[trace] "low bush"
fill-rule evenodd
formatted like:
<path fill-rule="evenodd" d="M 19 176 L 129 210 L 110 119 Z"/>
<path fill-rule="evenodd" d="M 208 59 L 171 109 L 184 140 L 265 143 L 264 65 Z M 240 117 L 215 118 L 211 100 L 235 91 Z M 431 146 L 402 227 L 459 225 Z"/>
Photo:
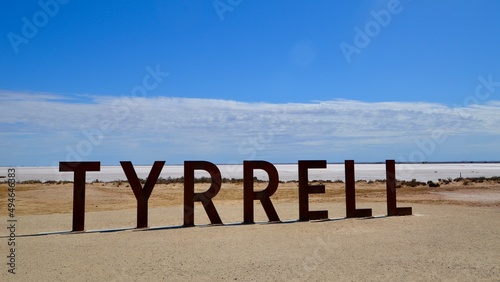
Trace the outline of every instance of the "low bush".
<path fill-rule="evenodd" d="M 440 187 L 440 184 L 439 183 L 435 183 L 432 181 L 428 181 L 427 183 L 429 187 Z"/>

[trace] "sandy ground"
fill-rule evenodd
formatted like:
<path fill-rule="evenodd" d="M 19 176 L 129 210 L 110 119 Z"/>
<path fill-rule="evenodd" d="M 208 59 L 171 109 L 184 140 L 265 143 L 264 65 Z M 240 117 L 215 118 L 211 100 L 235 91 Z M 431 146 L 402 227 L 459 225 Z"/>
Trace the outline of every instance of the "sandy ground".
<path fill-rule="evenodd" d="M 18 185 L 16 197 L 16 275 L 8 274 L 7 204 L 6 185 L 0 185 L 1 229 L 0 249 L 3 260 L 0 272 L 0 281 L 134 281 L 140 278 L 145 280 L 186 281 L 242 280 L 247 281 L 333 281 L 337 280 L 414 281 L 442 280 L 465 281 L 500 281 L 500 184 L 492 182 L 463 184 L 458 182 L 435 188 L 423 187 L 398 189 L 398 206 L 412 206 L 414 216 L 386 217 L 384 183 L 357 183 L 357 208 L 373 208 L 374 218 L 345 219 L 344 185 L 335 183 L 327 183 L 326 194 L 310 196 L 310 210 L 328 209 L 331 220 L 298 222 L 297 183 L 282 183 L 272 199 L 279 216 L 285 222 L 276 224 L 264 223 L 267 219 L 260 204 L 256 203 L 255 220 L 262 223 L 242 225 L 242 184 L 223 184 L 221 193 L 213 200 L 225 226 L 211 226 L 200 204 L 196 204 L 195 227 L 179 228 L 182 223 L 182 184 L 157 185 L 150 199 L 149 230 L 136 230 L 135 198 L 125 183 L 88 183 L 86 209 L 86 233 L 77 234 L 66 232 L 71 229 L 72 185 Z M 198 191 L 206 190 L 206 185 L 199 184 Z M 64 231 L 56 234 L 40 235 L 55 231 Z"/>

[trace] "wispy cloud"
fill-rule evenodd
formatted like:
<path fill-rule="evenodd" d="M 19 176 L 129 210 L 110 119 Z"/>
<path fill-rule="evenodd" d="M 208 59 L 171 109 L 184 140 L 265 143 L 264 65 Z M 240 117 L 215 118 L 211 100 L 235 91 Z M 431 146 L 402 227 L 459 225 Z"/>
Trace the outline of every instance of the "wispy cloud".
<path fill-rule="evenodd" d="M 136 98 L 107 96 L 91 96 L 91 102 L 74 102 L 64 96 L 53 94 L 0 91 L 1 165 L 16 165 L 47 164 L 78 157 L 85 160 L 98 160 L 114 164 L 123 159 L 149 163 L 160 159 L 178 163 L 183 160 L 196 158 L 219 162 L 238 161 L 254 158 L 276 161 L 289 161 L 301 158 L 322 158 L 331 161 L 340 161 L 344 158 L 350 157 L 362 160 L 381 160 L 396 157 L 415 147 L 415 141 L 424 140 L 437 133 L 447 138 L 448 146 L 442 145 L 435 156 L 460 159 L 451 148 L 456 140 L 468 140 L 473 143 L 470 148 L 477 150 L 479 160 L 492 158 L 479 148 L 481 143 L 490 144 L 491 137 L 500 136 L 500 102 L 493 101 L 480 105 L 452 107 L 443 104 L 396 102 L 370 103 L 359 101 L 341 100 L 278 104 L 262 103 L 248 103 L 225 100 L 164 97 Z"/>

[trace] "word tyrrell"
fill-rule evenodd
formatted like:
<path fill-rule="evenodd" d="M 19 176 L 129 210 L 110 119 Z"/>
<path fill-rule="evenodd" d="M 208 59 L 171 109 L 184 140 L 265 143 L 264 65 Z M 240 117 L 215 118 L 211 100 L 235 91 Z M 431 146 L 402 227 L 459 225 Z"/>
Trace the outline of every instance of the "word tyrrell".
<path fill-rule="evenodd" d="M 223 224 L 212 199 L 217 195 L 221 188 L 222 179 L 220 171 L 215 164 L 205 161 L 184 161 L 184 226 L 194 226 L 194 202 L 201 202 L 212 224 Z M 281 222 L 270 197 L 277 191 L 279 182 L 278 172 L 274 165 L 266 161 L 243 161 L 243 223 L 254 223 L 254 201 L 259 199 L 270 222 Z M 166 161 L 155 161 L 143 187 L 130 160 L 120 162 L 137 202 L 137 228 L 148 228 L 148 201 L 164 165 Z M 308 174 L 309 169 L 315 169 L 326 168 L 327 164 L 326 160 L 298 160 L 299 202 L 299 221 L 328 219 L 328 210 L 319 210 L 313 211 L 309 210 L 309 194 L 325 193 L 325 185 L 309 185 Z M 100 162 L 60 162 L 59 171 L 74 172 L 73 215 L 73 224 L 72 231 L 84 231 L 85 201 L 85 177 L 87 171 L 100 171 Z M 345 163 L 346 183 L 346 218 L 372 216 L 372 209 L 356 209 L 355 192 L 354 161 L 346 159 Z M 411 207 L 403 208 L 398 208 L 396 204 L 396 189 L 395 166 L 394 160 L 386 160 L 387 210 L 388 216 L 411 215 L 412 211 Z M 195 170 L 206 170 L 211 176 L 211 185 L 205 192 L 195 193 L 194 180 Z M 269 179 L 267 187 L 260 191 L 254 191 L 254 169 L 264 170 L 268 175 Z"/>

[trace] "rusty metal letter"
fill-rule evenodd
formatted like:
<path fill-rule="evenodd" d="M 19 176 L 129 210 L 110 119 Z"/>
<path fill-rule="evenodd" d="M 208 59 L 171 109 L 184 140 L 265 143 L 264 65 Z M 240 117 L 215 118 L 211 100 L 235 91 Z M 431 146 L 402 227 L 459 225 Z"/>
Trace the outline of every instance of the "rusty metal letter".
<path fill-rule="evenodd" d="M 356 209 L 355 190 L 355 179 L 354 160 L 345 160 L 345 172 L 346 206 L 346 217 L 349 218 L 364 217 L 368 217 L 372 216 L 372 209 Z"/>
<path fill-rule="evenodd" d="M 222 180 L 220 170 L 213 163 L 205 161 L 185 161 L 184 164 L 184 226 L 194 226 L 194 202 L 197 201 L 202 202 L 206 212 L 212 224 L 222 224 L 220 217 L 211 199 L 217 195 L 220 190 Z M 194 193 L 194 171 L 200 169 L 209 172 L 211 179 L 211 186 L 207 191 L 200 193 Z"/>
<path fill-rule="evenodd" d="M 59 162 L 59 171 L 62 172 L 74 171 L 73 208 L 73 214 L 72 231 L 84 231 L 85 205 L 85 194 L 86 172 L 89 171 L 100 171 L 100 162 Z"/>
<path fill-rule="evenodd" d="M 135 197 L 137 201 L 137 228 L 148 228 L 148 201 L 151 194 L 160 174 L 165 163 L 165 161 L 155 161 L 151 170 L 147 178 L 144 188 L 142 186 L 131 161 L 120 161 L 120 163 L 124 172 L 133 191 Z"/>
<path fill-rule="evenodd" d="M 412 207 L 402 207 L 398 208 L 396 201 L 396 187 L 395 164 L 395 160 L 386 160 L 386 184 L 387 204 L 387 208 L 388 216 L 397 216 L 412 215 Z"/>
<path fill-rule="evenodd" d="M 325 185 L 309 185 L 308 174 L 308 168 L 326 168 L 327 166 L 326 160 L 299 160 L 298 163 L 299 192 L 299 220 L 303 221 L 320 219 L 324 219 L 328 218 L 328 210 L 313 211 L 309 211 L 308 195 L 311 194 L 321 193 L 325 193 Z"/>
<path fill-rule="evenodd" d="M 260 200 L 268 218 L 272 222 L 280 221 L 279 217 L 270 199 L 270 197 L 277 191 L 279 180 L 278 171 L 274 165 L 266 161 L 244 161 L 243 165 L 244 181 L 244 223 L 254 223 L 254 207 L 253 200 Z M 254 169 L 262 169 L 268 174 L 269 178 L 268 186 L 263 191 L 254 191 Z"/>

